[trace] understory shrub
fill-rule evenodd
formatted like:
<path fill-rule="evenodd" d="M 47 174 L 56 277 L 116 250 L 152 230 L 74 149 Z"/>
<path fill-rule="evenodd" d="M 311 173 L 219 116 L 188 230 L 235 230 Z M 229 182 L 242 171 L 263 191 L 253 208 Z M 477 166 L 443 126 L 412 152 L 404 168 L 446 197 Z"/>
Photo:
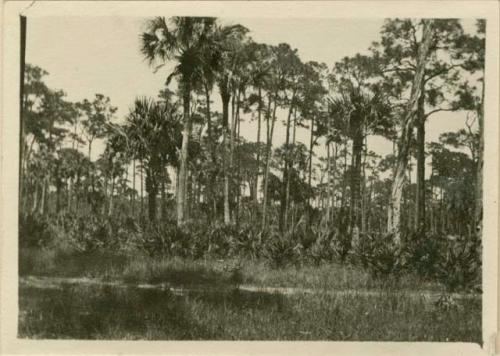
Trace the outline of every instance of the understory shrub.
<path fill-rule="evenodd" d="M 44 247 L 52 241 L 54 232 L 53 226 L 50 222 L 49 219 L 41 215 L 35 214 L 20 214 L 19 219 L 19 243 L 21 247 Z"/>

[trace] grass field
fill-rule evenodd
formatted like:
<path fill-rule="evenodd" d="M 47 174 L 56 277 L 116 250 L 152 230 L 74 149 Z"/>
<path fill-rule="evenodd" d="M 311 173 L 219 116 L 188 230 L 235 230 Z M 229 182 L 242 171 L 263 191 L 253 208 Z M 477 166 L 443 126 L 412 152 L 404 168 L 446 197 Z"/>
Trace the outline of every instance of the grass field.
<path fill-rule="evenodd" d="M 323 264 L 316 266 L 291 266 L 284 269 L 274 269 L 259 261 L 237 261 L 166 259 L 108 254 L 74 254 L 67 252 L 31 249 L 20 251 L 20 277 L 37 276 L 86 278 L 103 281 L 120 281 L 120 288 L 108 285 L 62 284 L 57 288 L 40 288 L 21 283 L 20 298 L 19 336 L 34 338 L 186 340 L 360 340 L 387 341 L 452 341 L 481 342 L 481 298 L 452 299 L 444 303 L 436 303 L 423 296 L 428 292 L 441 293 L 441 286 L 412 277 L 386 280 L 373 278 L 366 272 L 355 268 L 334 264 Z M 237 289 L 238 285 L 308 288 L 315 293 L 267 293 Z M 184 286 L 186 291 L 179 294 L 169 290 L 135 288 L 140 283 L 164 283 L 170 286 Z M 355 292 L 348 295 L 327 293 L 346 290 Z"/>

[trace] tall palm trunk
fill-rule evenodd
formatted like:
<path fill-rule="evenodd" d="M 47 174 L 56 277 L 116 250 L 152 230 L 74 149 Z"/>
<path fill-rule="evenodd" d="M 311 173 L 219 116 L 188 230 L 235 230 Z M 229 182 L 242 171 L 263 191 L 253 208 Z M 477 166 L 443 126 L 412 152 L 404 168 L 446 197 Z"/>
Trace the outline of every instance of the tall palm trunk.
<path fill-rule="evenodd" d="M 208 189 L 209 196 L 207 200 L 208 205 L 210 208 L 210 203 L 212 203 L 212 217 L 215 218 L 216 216 L 216 183 L 217 173 L 216 169 L 217 165 L 216 151 L 216 147 L 213 136 L 212 127 L 210 103 L 210 90 L 209 85 L 205 84 L 206 115 L 207 127 L 207 132 L 209 143 L 211 157 L 213 166 L 210 171 L 210 186 Z"/>
<path fill-rule="evenodd" d="M 359 230 L 361 219 L 361 165 L 363 146 L 363 140 L 364 136 L 362 128 L 360 124 L 353 137 L 352 158 L 353 165 L 351 175 L 351 222 L 350 226 L 352 235 L 352 242 L 355 247 L 359 241 Z"/>
<path fill-rule="evenodd" d="M 286 227 L 287 223 L 287 217 L 286 208 L 288 203 L 287 198 L 286 192 L 286 188 L 288 185 L 289 174 L 288 174 L 290 158 L 290 132 L 291 120 L 294 104 L 295 94 L 294 90 L 291 101 L 288 113 L 286 124 L 285 147 L 284 165 L 282 178 L 281 195 L 280 216 L 279 223 L 280 231 L 283 232 Z"/>
<path fill-rule="evenodd" d="M 267 119 L 267 132 L 266 159 L 264 181 L 264 192 L 262 214 L 262 228 L 265 229 L 267 224 L 268 186 L 270 169 L 270 165 L 272 150 L 272 142 L 275 123 L 276 118 L 277 98 L 277 93 L 274 94 L 274 100 L 273 112 L 271 118 L 271 124 L 269 124 L 269 113 Z M 269 110 L 271 103 L 271 98 L 269 98 Z"/>
<path fill-rule="evenodd" d="M 157 184 L 152 167 L 148 167 L 146 174 L 146 190 L 148 194 L 148 214 L 150 222 L 155 222 L 156 220 L 157 201 L 156 201 L 158 190 Z"/>
<path fill-rule="evenodd" d="M 234 219 L 237 225 L 239 221 L 240 208 L 241 190 L 241 186 L 240 169 L 241 167 L 239 158 L 237 156 L 236 165 L 236 206 L 234 215 Z M 236 106 L 235 125 L 235 139 L 234 144 L 237 149 L 239 147 L 240 133 L 240 98 L 241 90 L 238 90 L 238 94 Z M 232 157 L 235 153 L 234 151 L 234 146 L 233 148 Z"/>
<path fill-rule="evenodd" d="M 481 98 L 480 105 L 478 109 L 478 113 L 479 139 L 477 159 L 476 172 L 475 202 L 474 213 L 474 218 L 475 228 L 479 229 L 479 232 L 482 232 L 483 201 L 483 186 L 484 144 L 484 102 L 485 82 L 485 78 L 483 74 L 482 87 Z"/>
<path fill-rule="evenodd" d="M 183 224 L 185 219 L 187 186 L 187 175 L 188 153 L 189 140 L 191 123 L 190 122 L 190 91 L 189 84 L 186 84 L 183 94 L 183 127 L 182 138 L 181 155 L 177 199 L 177 224 L 179 225 Z"/>
<path fill-rule="evenodd" d="M 262 101 L 262 94 L 260 86 L 258 89 L 258 116 L 257 139 L 257 156 L 256 160 L 257 168 L 255 180 L 254 185 L 254 191 L 253 189 L 254 194 L 253 199 L 256 205 L 258 202 L 258 185 L 259 181 L 260 161 L 260 157 L 261 127 L 261 123 Z"/>
<path fill-rule="evenodd" d="M 336 185 L 335 176 L 337 169 L 337 162 L 338 146 L 336 142 L 335 143 L 333 147 L 333 171 L 331 177 L 331 186 L 330 191 L 331 197 L 330 197 L 332 205 L 331 217 L 331 221 L 335 221 L 335 214 L 336 204 L 335 193 Z"/>
<path fill-rule="evenodd" d="M 360 200 L 361 210 L 361 232 L 367 232 L 367 214 L 366 209 L 367 211 L 366 186 L 366 171 L 367 149 L 367 137 L 368 136 L 364 135 L 363 154 L 361 173 L 362 178 L 361 181 L 361 196 Z M 365 131 L 366 133 L 366 128 Z"/>
<path fill-rule="evenodd" d="M 401 201 L 405 177 L 405 173 L 408 162 L 409 153 L 412 136 L 412 130 L 416 116 L 418 102 L 421 92 L 425 66 L 433 33 L 432 28 L 433 20 L 424 20 L 423 38 L 419 48 L 416 70 L 412 85 L 410 99 L 403 114 L 402 127 L 398 145 L 398 153 L 395 168 L 391 193 L 391 203 L 388 221 L 388 231 L 393 234 L 393 238 L 394 242 L 397 246 L 401 246 Z"/>
<path fill-rule="evenodd" d="M 230 95 L 229 91 L 222 87 L 221 88 L 221 95 L 223 111 L 222 119 L 223 131 L 223 163 L 224 185 L 224 224 L 229 224 L 230 222 L 229 190 L 229 179 L 228 154 L 229 153 L 228 146 L 228 141 L 230 133 L 229 130 L 229 107 Z"/>
<path fill-rule="evenodd" d="M 310 137 L 309 154 L 309 158 L 308 177 L 308 186 L 312 189 L 312 159 L 313 154 L 314 134 L 314 117 L 311 117 Z"/>

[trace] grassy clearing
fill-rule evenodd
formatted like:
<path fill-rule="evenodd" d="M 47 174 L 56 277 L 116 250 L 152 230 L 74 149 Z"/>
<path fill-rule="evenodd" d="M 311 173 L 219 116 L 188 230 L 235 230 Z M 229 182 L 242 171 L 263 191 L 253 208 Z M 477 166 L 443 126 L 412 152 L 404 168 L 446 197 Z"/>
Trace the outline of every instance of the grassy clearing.
<path fill-rule="evenodd" d="M 19 336 L 34 338 L 123 339 L 175 340 L 316 340 L 461 341 L 481 342 L 480 301 L 460 301 L 452 308 L 444 310 L 424 301 L 407 298 L 402 294 L 376 297 L 354 296 L 344 297 L 321 294 L 285 296 L 280 294 L 252 293 L 235 290 L 225 293 L 210 290 L 179 296 L 168 291 L 124 289 L 105 287 L 73 287 L 67 286 L 60 290 L 51 289 L 45 290 L 22 288 L 20 294 L 20 317 Z"/>
<path fill-rule="evenodd" d="M 325 264 L 317 266 L 302 266 L 274 269 L 259 261 L 188 260 L 177 258 L 152 258 L 142 255 L 132 256 L 100 253 L 81 254 L 68 251 L 21 249 L 20 276 L 87 277 L 132 283 L 167 283 L 173 286 L 197 286 L 180 296 L 167 290 L 145 290 L 129 287 L 121 288 L 93 285 L 64 285 L 55 289 L 40 289 L 25 285 L 20 286 L 20 305 L 19 336 L 31 338 L 186 340 L 332 340 L 413 341 L 450 341 L 481 342 L 481 299 L 456 300 L 445 306 L 436 304 L 422 298 L 410 297 L 407 292 L 439 290 L 440 286 L 407 276 L 403 279 L 375 280 L 365 271 L 352 267 L 335 264 Z M 318 293 L 285 295 L 276 293 L 249 292 L 235 288 L 237 284 L 249 284 L 257 286 L 296 287 L 315 289 Z M 323 290 L 359 290 L 359 295 L 334 295 L 323 292 Z M 363 290 L 382 290 L 380 295 L 364 295 Z"/>

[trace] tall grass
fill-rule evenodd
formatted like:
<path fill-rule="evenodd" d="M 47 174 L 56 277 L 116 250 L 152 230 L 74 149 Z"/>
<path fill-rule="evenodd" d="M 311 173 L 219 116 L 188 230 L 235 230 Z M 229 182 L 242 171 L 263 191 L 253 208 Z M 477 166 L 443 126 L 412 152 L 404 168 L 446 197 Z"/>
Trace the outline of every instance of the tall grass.
<path fill-rule="evenodd" d="M 481 304 L 479 300 L 459 301 L 451 308 L 444 309 L 422 299 L 408 298 L 404 293 L 375 296 L 334 296 L 320 293 L 311 295 L 299 294 L 291 296 L 236 290 L 222 292 L 215 289 L 193 291 L 183 295 L 176 295 L 169 291 L 128 289 L 120 289 L 108 287 L 74 287 L 66 286 L 62 290 L 21 288 L 19 336 L 35 338 L 120 339 L 176 340 L 354 340 L 399 341 L 452 341 L 481 342 Z"/>

